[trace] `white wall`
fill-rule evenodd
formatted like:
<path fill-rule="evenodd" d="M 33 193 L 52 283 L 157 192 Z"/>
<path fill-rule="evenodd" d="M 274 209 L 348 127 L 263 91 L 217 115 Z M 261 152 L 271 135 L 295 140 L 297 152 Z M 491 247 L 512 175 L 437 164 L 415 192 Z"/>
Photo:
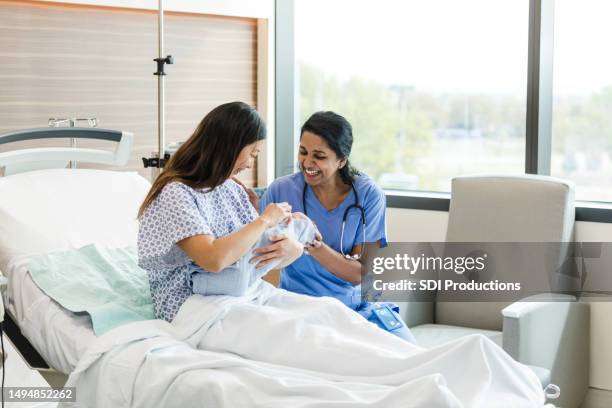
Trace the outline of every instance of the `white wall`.
<path fill-rule="evenodd" d="M 437 242 L 444 241 L 448 219 L 448 212 L 416 210 L 390 208 L 387 213 L 388 237 L 389 242 Z M 591 306 L 591 331 L 590 386 L 603 389 L 612 390 L 612 302 L 593 302 Z M 586 242 L 608 242 L 612 236 L 612 224 L 584 222 L 577 222 L 575 229 L 575 240 Z M 606 268 L 612 273 L 612 264 Z"/>

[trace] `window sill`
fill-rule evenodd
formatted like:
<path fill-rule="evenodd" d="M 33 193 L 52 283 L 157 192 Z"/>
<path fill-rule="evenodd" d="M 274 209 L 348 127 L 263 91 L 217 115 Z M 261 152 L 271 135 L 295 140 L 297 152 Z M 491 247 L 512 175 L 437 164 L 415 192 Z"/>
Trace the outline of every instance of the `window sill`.
<path fill-rule="evenodd" d="M 448 211 L 450 203 L 450 193 L 427 192 L 413 191 L 409 192 L 393 190 L 385 190 L 387 201 L 387 207 L 391 208 L 424 210 L 435 211 Z M 587 222 L 612 223 L 612 203 L 605 203 L 585 201 L 576 201 L 576 213 L 575 220 Z"/>
<path fill-rule="evenodd" d="M 450 202 L 450 193 L 414 191 L 385 190 L 387 201 L 387 207 L 392 208 L 412 209 L 436 211 L 448 211 Z"/>

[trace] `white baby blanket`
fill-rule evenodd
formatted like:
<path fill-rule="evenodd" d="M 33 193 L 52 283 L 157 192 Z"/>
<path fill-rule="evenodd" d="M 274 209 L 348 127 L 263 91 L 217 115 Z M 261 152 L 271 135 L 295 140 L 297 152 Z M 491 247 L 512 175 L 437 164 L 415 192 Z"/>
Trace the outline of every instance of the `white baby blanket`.
<path fill-rule="evenodd" d="M 186 273 L 187 282 L 195 294 L 208 295 L 219 295 L 242 296 L 247 289 L 279 264 L 281 260 L 277 260 L 259 268 L 248 262 L 254 256 L 253 249 L 271 244 L 270 236 L 279 235 L 284 235 L 304 244 L 314 241 L 316 228 L 310 219 L 292 219 L 288 224 L 280 224 L 265 231 L 258 242 L 244 255 L 235 263 L 218 273 L 207 272 L 195 265 L 193 269 Z"/>

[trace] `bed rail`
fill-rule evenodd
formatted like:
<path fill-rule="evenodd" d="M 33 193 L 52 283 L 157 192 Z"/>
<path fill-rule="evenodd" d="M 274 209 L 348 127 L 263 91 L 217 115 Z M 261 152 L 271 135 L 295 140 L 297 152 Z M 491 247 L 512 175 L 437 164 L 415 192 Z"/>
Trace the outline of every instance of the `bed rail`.
<path fill-rule="evenodd" d="M 85 139 L 104 140 L 118 143 L 115 150 L 111 151 L 99 149 L 71 147 L 24 148 L 0 153 L 0 167 L 5 167 L 4 176 L 28 171 L 53 168 L 63 168 L 71 161 L 120 166 L 125 165 L 128 161 L 133 141 L 133 134 L 129 132 L 95 128 L 74 128 L 39 128 L 23 130 L 0 134 L 0 145 L 8 143 L 31 140 L 64 138 L 73 139 Z"/>

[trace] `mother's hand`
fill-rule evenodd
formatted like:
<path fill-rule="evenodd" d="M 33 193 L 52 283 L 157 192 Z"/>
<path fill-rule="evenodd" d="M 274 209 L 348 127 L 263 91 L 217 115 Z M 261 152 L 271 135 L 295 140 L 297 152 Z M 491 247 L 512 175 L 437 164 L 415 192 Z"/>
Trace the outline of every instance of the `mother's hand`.
<path fill-rule="evenodd" d="M 257 255 L 250 259 L 249 263 L 256 263 L 256 268 L 262 267 L 276 260 L 282 260 L 278 268 L 287 266 L 302 255 L 304 248 L 302 244 L 295 240 L 283 235 L 277 235 L 270 237 L 271 244 L 257 248 L 253 252 Z"/>

